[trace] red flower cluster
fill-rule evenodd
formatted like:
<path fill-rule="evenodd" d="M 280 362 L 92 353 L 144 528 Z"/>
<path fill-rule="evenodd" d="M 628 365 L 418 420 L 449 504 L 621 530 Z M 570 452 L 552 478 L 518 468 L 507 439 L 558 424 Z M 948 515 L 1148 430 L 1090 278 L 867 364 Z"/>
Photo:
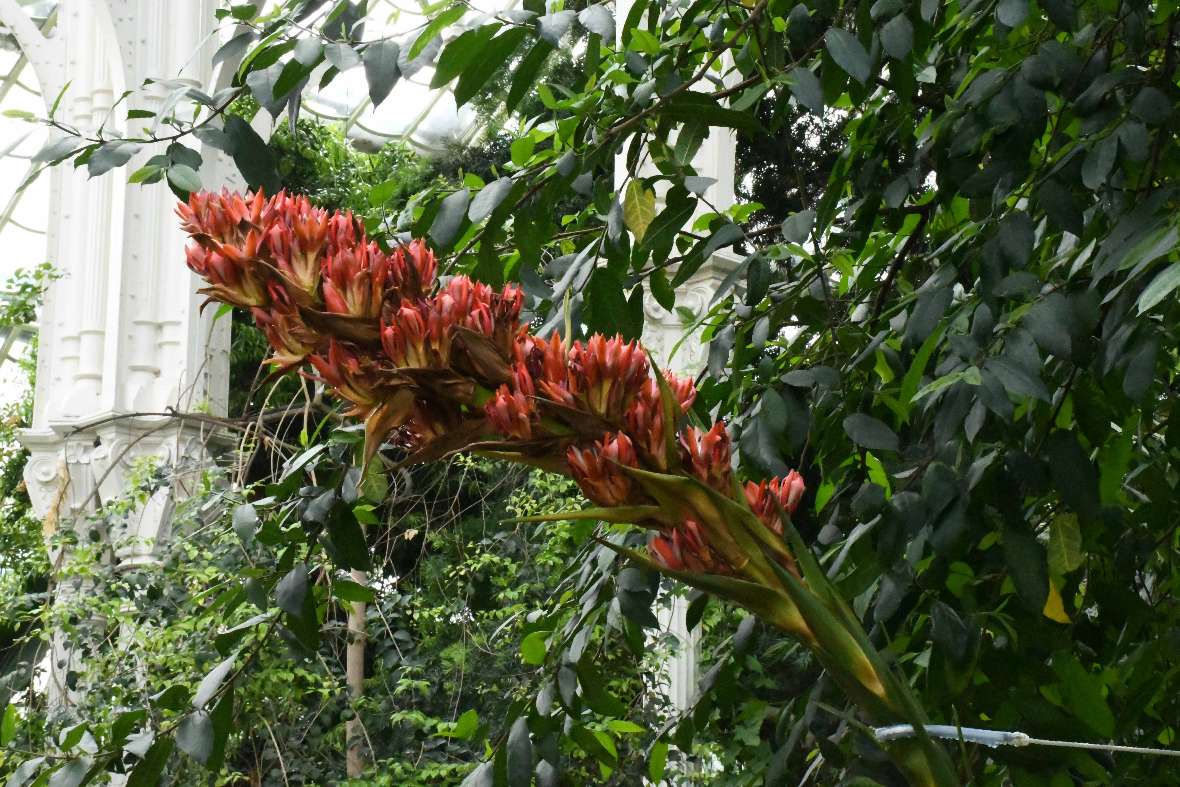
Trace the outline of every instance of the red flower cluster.
<path fill-rule="evenodd" d="M 635 341 L 599 335 L 567 345 L 560 337 L 538 338 L 519 323 L 525 295 L 513 284 L 497 290 L 459 275 L 439 285 L 437 260 L 422 240 L 386 252 L 369 238 L 351 214 L 317 209 L 306 198 L 282 193 L 269 198 L 196 192 L 177 209 L 184 229 L 194 240 L 187 250 L 188 266 L 210 283 L 202 292 L 212 299 L 250 309 L 276 351 L 272 362 L 288 367 L 308 361 L 335 393 L 355 406 L 351 413 L 364 416 L 371 445 L 394 433 L 421 449 L 448 434 L 447 451 L 476 446 L 502 452 L 526 452 L 535 462 L 569 472 L 592 502 L 609 507 L 652 504 L 628 468 L 688 474 L 725 496 L 739 495 L 733 481 L 730 438 L 721 422 L 706 431 L 691 426 L 669 436 L 697 396 L 692 382 L 667 372 L 655 377 L 644 349 Z M 711 547 L 703 524 L 688 517 L 678 524 L 650 523 L 658 531 L 650 543 L 651 556 L 667 568 L 726 574 L 735 571 Z M 747 504 L 766 527 L 781 536 L 780 509 L 793 512 L 803 491 L 802 479 L 794 471 L 785 479 L 746 485 Z M 665 409 L 665 387 L 670 392 L 671 424 Z"/>

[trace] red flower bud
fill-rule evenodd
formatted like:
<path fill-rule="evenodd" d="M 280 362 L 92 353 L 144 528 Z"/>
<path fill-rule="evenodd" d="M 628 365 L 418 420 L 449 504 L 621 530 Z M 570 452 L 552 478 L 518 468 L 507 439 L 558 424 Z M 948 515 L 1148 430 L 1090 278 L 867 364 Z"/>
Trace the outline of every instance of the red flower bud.
<path fill-rule="evenodd" d="M 637 341 L 627 342 L 618 335 L 609 339 L 597 333 L 584 344 L 575 342 L 568 355 L 570 389 L 582 392 L 584 402 L 591 411 L 609 421 L 620 423 L 623 419 L 625 409 L 648 378 L 649 368 L 647 358 Z"/>
<path fill-rule="evenodd" d="M 639 464 L 631 442 L 625 433 L 606 434 L 603 439 L 586 448 L 570 447 L 567 452 L 567 459 L 573 478 L 591 501 L 604 506 L 617 506 L 630 504 L 632 496 L 632 483 L 618 465 L 635 467 Z"/>
<path fill-rule="evenodd" d="M 338 396 L 357 405 L 352 414 L 364 413 L 380 402 L 382 376 L 373 363 L 357 352 L 335 339 L 331 339 L 327 356 L 319 355 L 311 355 L 308 359 L 326 383 L 331 386 Z"/>
<path fill-rule="evenodd" d="M 417 300 L 424 298 L 434 285 L 437 274 L 437 261 L 433 253 L 423 240 L 417 239 L 394 250 L 390 257 L 389 282 L 394 291 L 404 299 Z"/>
<path fill-rule="evenodd" d="M 323 260 L 323 296 L 327 311 L 375 320 L 380 315 L 388 269 L 388 259 L 375 243 L 370 242 L 353 248 L 343 248 Z"/>
<path fill-rule="evenodd" d="M 679 441 L 682 449 L 682 458 L 687 469 L 700 481 L 725 494 L 732 493 L 731 452 L 731 443 L 723 423 L 718 422 L 706 433 L 694 427 L 688 427 L 681 433 Z"/>
<path fill-rule="evenodd" d="M 672 570 L 696 573 L 727 574 L 733 573 L 729 566 L 715 554 L 709 546 L 704 532 L 699 523 L 689 519 L 652 537 L 648 545 L 650 555 L 659 565 Z"/>
<path fill-rule="evenodd" d="M 656 379 L 650 378 L 643 383 L 627 410 L 625 420 L 628 430 L 643 453 L 661 470 L 667 470 L 666 447 L 662 400 L 660 387 Z M 669 371 L 665 371 L 665 378 L 682 414 L 687 411 L 696 397 L 696 390 L 691 380 L 678 377 Z"/>
<path fill-rule="evenodd" d="M 785 478 L 775 478 L 759 483 L 747 482 L 744 489 L 746 498 L 751 509 L 769 529 L 779 535 L 783 535 L 783 524 L 779 516 L 779 507 L 788 514 L 793 514 L 797 508 L 805 490 L 804 478 L 796 471 L 792 470 Z"/>

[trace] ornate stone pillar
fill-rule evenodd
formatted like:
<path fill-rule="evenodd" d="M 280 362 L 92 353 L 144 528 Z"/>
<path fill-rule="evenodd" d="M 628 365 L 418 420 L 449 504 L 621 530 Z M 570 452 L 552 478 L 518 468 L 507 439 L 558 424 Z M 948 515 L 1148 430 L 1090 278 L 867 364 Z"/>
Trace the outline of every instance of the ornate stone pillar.
<path fill-rule="evenodd" d="M 88 517 L 125 492 L 136 471 L 149 462 L 168 467 L 168 481 L 126 520 L 121 532 L 99 534 L 112 542 L 119 566 L 131 567 L 151 561 L 153 541 L 166 534 L 174 502 L 188 495 L 199 470 L 209 459 L 210 428 L 197 420 L 173 417 L 169 411 L 224 414 L 227 396 L 229 319 L 215 323 L 213 309 L 200 314 L 197 279 L 183 265 L 184 238 L 172 213 L 176 198 L 164 182 L 146 186 L 127 183 L 127 174 L 148 157 L 164 152 L 165 143 L 144 146 L 126 168 L 95 179 L 68 164 L 52 168 L 46 257 L 63 276 L 50 286 L 42 312 L 33 420 L 20 438 L 32 455 L 24 473 L 35 512 L 45 519 L 47 536 L 73 529 L 79 538 L 90 537 Z M 38 77 L 48 111 L 61 94 L 56 118 L 90 136 L 102 128 L 106 137 L 143 134 L 142 128 L 124 129 L 127 109 L 160 109 L 166 99 L 159 86 L 141 89 L 146 78 L 186 80 L 212 94 L 215 88 L 210 58 L 218 43 L 213 33 L 217 0 L 62 0 L 58 24 L 49 36 L 42 35 L 15 0 L 0 0 L 0 19 L 11 29 Z M 69 697 L 62 684 L 76 657 L 59 631 L 52 640 L 50 694 L 59 704 Z M 199 172 L 206 187 L 234 186 L 236 173 L 219 152 L 201 148 L 205 163 Z M 61 581 L 56 588 L 59 601 L 79 589 Z M 69 561 L 68 552 L 51 556 L 59 568 Z M 135 91 L 112 112 L 117 99 L 128 89 Z M 221 70 L 231 74 L 236 64 L 226 62 Z M 201 149 L 191 137 L 183 143 Z"/>

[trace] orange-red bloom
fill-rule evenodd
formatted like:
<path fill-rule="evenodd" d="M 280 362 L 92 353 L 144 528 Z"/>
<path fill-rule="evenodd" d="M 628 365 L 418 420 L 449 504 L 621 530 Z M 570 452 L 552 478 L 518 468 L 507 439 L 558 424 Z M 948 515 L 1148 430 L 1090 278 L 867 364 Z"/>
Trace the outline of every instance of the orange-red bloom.
<path fill-rule="evenodd" d="M 759 483 L 747 482 L 744 488 L 745 495 L 751 509 L 768 528 L 779 535 L 783 535 L 783 524 L 779 515 L 779 507 L 788 514 L 793 514 L 797 508 L 805 490 L 804 478 L 793 469 L 785 478 L 775 478 Z"/>
<path fill-rule="evenodd" d="M 683 523 L 654 535 L 648 542 L 649 553 L 658 564 L 671 570 L 697 573 L 728 574 L 733 573 L 728 565 L 715 554 L 708 544 L 707 538 L 700 524 L 692 519 L 687 519 Z"/>
<path fill-rule="evenodd" d="M 666 444 L 663 413 L 663 404 L 659 384 L 655 378 L 648 378 L 641 386 L 626 412 L 625 419 L 628 430 L 645 456 L 660 470 L 667 470 Z M 687 412 L 696 396 L 695 387 L 690 379 L 679 377 L 669 371 L 665 371 L 664 376 L 677 403 L 681 414 Z"/>
<path fill-rule="evenodd" d="M 533 435 L 532 424 L 537 413 L 534 400 L 535 392 L 532 379 L 524 365 L 518 362 L 514 367 L 512 387 L 505 383 L 499 387 L 493 397 L 485 406 L 485 411 L 491 425 L 501 434 L 508 437 L 527 440 Z"/>
<path fill-rule="evenodd" d="M 380 403 L 383 376 L 373 362 L 360 353 L 334 338 L 330 341 L 327 355 L 310 355 L 308 360 L 320 374 L 324 381 L 333 387 L 338 395 L 356 405 L 355 414 L 363 413 Z"/>
<path fill-rule="evenodd" d="M 422 239 L 415 239 L 408 244 L 396 248 L 390 256 L 389 267 L 389 284 L 400 297 L 411 300 L 418 300 L 426 297 L 433 287 L 437 274 L 437 261 L 434 254 Z"/>
<path fill-rule="evenodd" d="M 271 363 L 280 366 L 291 366 L 301 362 L 310 354 L 314 352 L 321 338 L 304 323 L 296 306 L 292 303 L 286 290 L 276 281 L 271 280 L 267 286 L 271 302 L 268 308 L 254 307 L 252 312 L 258 326 L 265 334 L 274 351 Z"/>
<path fill-rule="evenodd" d="M 731 443 L 723 422 L 717 422 L 709 431 L 704 432 L 694 427 L 687 427 L 681 434 L 679 440 L 686 469 L 700 481 L 727 495 L 733 492 L 731 464 Z"/>
<path fill-rule="evenodd" d="M 274 265 L 297 290 L 303 299 L 317 300 L 321 271 L 321 254 L 327 242 L 330 224 L 341 222 L 341 214 L 329 215 L 328 211 L 315 207 L 304 196 L 290 196 L 280 191 L 267 205 L 261 217 L 269 253 Z"/>
<path fill-rule="evenodd" d="M 374 241 L 348 248 L 342 248 L 323 259 L 323 298 L 327 310 L 331 312 L 375 320 L 379 317 L 386 287 L 389 265 L 388 259 Z"/>
<path fill-rule="evenodd" d="M 589 410 L 613 423 L 621 423 L 627 406 L 648 378 L 649 368 L 647 357 L 637 341 L 626 342 L 619 334 L 609 339 L 600 334 L 594 334 L 583 344 L 576 341 L 568 354 L 568 375 L 571 389 L 579 390 Z"/>
<path fill-rule="evenodd" d="M 586 448 L 570 447 L 567 452 L 567 461 L 574 479 L 582 490 L 591 501 L 604 506 L 615 506 L 626 505 L 632 502 L 632 483 L 625 473 L 620 469 L 620 465 L 634 467 L 639 465 L 632 443 L 625 433 L 606 434 L 603 439 Z"/>

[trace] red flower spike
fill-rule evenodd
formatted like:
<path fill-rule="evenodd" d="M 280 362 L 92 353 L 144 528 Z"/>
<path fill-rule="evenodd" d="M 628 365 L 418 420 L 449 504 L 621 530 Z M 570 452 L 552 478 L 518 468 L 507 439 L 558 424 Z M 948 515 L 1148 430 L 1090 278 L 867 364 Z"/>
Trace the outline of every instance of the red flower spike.
<path fill-rule="evenodd" d="M 210 286 L 200 290 L 213 299 L 239 307 L 254 307 L 267 305 L 268 301 L 266 282 L 266 271 L 236 248 L 227 244 L 217 244 L 216 248 L 209 248 L 193 242 L 186 249 L 186 263 L 191 270 L 209 282 Z"/>
<path fill-rule="evenodd" d="M 490 423 L 495 430 L 506 437 L 525 440 L 532 439 L 532 404 L 528 397 L 518 392 L 514 392 L 505 384 L 499 387 L 493 397 L 485 406 L 485 412 Z"/>
<path fill-rule="evenodd" d="M 212 240 L 222 243 L 238 244 L 250 227 L 259 228 L 266 201 L 263 192 L 244 196 L 224 189 L 220 193 L 198 192 L 191 193 L 188 203 L 180 203 L 175 211 L 181 220 L 182 229 L 202 243 Z"/>
<path fill-rule="evenodd" d="M 681 434 L 679 440 L 685 466 L 698 480 L 727 495 L 732 492 L 731 443 L 723 423 L 717 422 L 707 433 L 693 427 L 688 427 Z"/>
<path fill-rule="evenodd" d="M 608 434 L 588 448 L 570 447 L 567 452 L 567 460 L 572 476 L 589 499 L 602 506 L 621 506 L 631 503 L 632 485 L 630 479 L 620 470 L 619 465 L 635 467 L 638 461 L 630 439 L 622 432 L 614 434 Z"/>
<path fill-rule="evenodd" d="M 513 379 L 511 387 L 507 384 L 501 385 L 485 407 L 488 420 L 496 431 L 508 437 L 527 440 L 532 438 L 532 426 L 537 414 L 533 381 L 524 364 L 516 363 L 513 369 Z"/>
<path fill-rule="evenodd" d="M 266 234 L 267 245 L 274 264 L 286 278 L 308 298 L 315 300 L 320 281 L 321 269 L 320 256 L 327 242 L 330 219 L 328 211 L 313 206 L 303 195 L 293 197 L 281 193 L 272 199 L 263 215 L 262 221 L 267 225 Z"/>
<path fill-rule="evenodd" d="M 759 483 L 747 482 L 744 489 L 746 498 L 751 509 L 770 530 L 781 536 L 783 532 L 783 523 L 778 515 L 780 506 L 788 515 L 793 513 L 797 508 L 805 490 L 804 478 L 793 469 L 785 478 L 775 478 Z"/>
<path fill-rule="evenodd" d="M 382 326 L 381 335 L 382 346 L 386 357 L 399 367 L 422 368 L 427 366 L 427 356 L 425 344 L 427 333 L 427 322 L 423 317 L 421 308 L 409 305 L 402 305 L 391 322 Z"/>
<path fill-rule="evenodd" d="M 553 333 L 548 340 L 527 336 L 524 343 L 529 346 L 522 352 L 524 363 L 536 382 L 537 388 L 550 399 L 566 406 L 575 406 L 578 390 L 570 378 L 568 364 L 568 354 L 559 335 Z"/>

